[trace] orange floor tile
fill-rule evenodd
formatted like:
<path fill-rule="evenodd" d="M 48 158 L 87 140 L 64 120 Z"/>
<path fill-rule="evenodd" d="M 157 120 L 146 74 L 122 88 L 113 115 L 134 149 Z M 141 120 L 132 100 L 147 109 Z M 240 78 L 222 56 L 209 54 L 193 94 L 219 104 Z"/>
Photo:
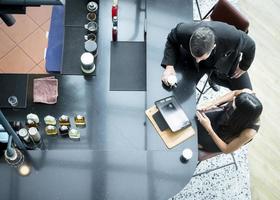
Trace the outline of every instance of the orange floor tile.
<path fill-rule="evenodd" d="M 44 57 L 47 46 L 47 39 L 46 34 L 49 30 L 51 14 L 52 10 L 52 6 L 43 6 L 39 7 L 28 7 L 26 15 L 13 15 L 16 19 L 16 24 L 10 27 L 6 26 L 0 18 L 0 73 L 32 73 L 43 74 L 47 73 L 45 67 L 45 62 Z"/>

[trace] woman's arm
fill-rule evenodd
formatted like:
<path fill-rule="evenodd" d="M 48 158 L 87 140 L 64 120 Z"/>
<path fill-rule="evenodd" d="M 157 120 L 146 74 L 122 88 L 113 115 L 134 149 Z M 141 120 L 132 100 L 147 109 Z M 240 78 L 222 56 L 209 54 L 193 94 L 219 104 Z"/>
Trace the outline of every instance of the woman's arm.
<path fill-rule="evenodd" d="M 212 128 L 208 131 L 209 134 L 215 143 L 223 153 L 227 153 L 225 154 L 231 153 L 238 149 L 248 142 L 255 136 L 256 132 L 255 130 L 250 128 L 248 129 L 243 130 L 240 135 L 240 136 L 234 139 L 228 144 L 223 141 L 215 132 Z"/>
<path fill-rule="evenodd" d="M 246 89 L 239 90 L 235 90 L 228 93 L 210 102 L 205 104 L 206 105 L 203 105 L 199 108 L 197 109 L 201 111 L 206 111 L 211 109 L 228 102 L 233 100 L 233 98 L 243 92 L 253 93 L 254 92 L 249 89 L 245 88 Z"/>
<path fill-rule="evenodd" d="M 255 136 L 256 132 L 254 129 L 246 129 L 241 132 L 240 136 L 234 139 L 228 144 L 226 143 L 216 134 L 211 125 L 211 123 L 208 117 L 203 113 L 197 112 L 197 116 L 199 121 L 204 127 L 207 131 L 215 143 L 223 153 L 230 153 L 238 149 L 242 146 L 248 142 Z"/>

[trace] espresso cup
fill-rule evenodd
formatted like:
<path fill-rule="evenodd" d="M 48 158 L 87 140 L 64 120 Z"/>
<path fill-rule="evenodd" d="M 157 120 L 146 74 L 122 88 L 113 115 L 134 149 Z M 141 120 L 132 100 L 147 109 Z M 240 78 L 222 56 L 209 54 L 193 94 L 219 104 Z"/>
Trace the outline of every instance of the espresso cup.
<path fill-rule="evenodd" d="M 84 36 L 85 41 L 86 40 L 89 40 L 96 41 L 96 35 L 94 33 L 90 33 Z"/>
<path fill-rule="evenodd" d="M 87 10 L 90 12 L 96 12 L 98 9 L 98 4 L 96 2 L 92 1 L 88 3 L 87 6 Z"/>
<path fill-rule="evenodd" d="M 89 13 L 88 13 L 86 17 L 88 21 L 92 21 L 96 20 L 96 14 L 91 12 Z"/>
<path fill-rule="evenodd" d="M 98 27 L 97 23 L 93 21 L 90 22 L 84 25 L 84 28 L 90 31 L 91 32 L 96 32 Z"/>
<path fill-rule="evenodd" d="M 82 54 L 80 60 L 81 58 L 81 69 L 84 73 L 89 74 L 93 72 L 95 70 L 94 57 L 91 53 L 87 52 L 86 52 Z"/>
<path fill-rule="evenodd" d="M 188 148 L 184 149 L 180 158 L 180 159 L 182 163 L 186 163 L 192 158 L 193 154 L 192 150 Z"/>

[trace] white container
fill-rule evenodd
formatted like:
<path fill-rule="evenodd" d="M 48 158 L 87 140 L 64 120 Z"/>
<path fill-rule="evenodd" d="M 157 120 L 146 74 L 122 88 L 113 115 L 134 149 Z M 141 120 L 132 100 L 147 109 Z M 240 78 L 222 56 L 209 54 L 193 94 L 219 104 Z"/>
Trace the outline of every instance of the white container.
<path fill-rule="evenodd" d="M 83 72 L 87 74 L 91 73 L 95 70 L 94 57 L 91 53 L 87 52 L 85 54 L 84 52 L 81 56 L 81 68 Z"/>
<path fill-rule="evenodd" d="M 33 127 L 30 127 L 28 131 L 30 135 L 34 141 L 35 142 L 40 142 L 41 137 L 39 132 L 37 128 Z"/>
<path fill-rule="evenodd" d="M 28 132 L 27 129 L 23 128 L 22 128 L 18 131 L 18 135 L 23 139 L 25 140 L 23 141 L 30 142 L 30 137 Z"/>

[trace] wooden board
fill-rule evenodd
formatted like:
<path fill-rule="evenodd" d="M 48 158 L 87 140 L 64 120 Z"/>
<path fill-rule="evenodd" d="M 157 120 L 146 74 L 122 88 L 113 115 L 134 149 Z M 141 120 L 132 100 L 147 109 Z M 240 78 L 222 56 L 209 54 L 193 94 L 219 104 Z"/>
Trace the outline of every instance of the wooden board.
<path fill-rule="evenodd" d="M 177 145 L 181 143 L 195 134 L 195 132 L 193 128 L 191 126 L 184 129 L 182 129 L 176 132 L 173 132 L 169 129 L 167 129 L 163 131 L 161 131 L 153 117 L 153 115 L 159 110 L 155 107 L 157 106 L 152 106 L 152 107 L 146 110 L 145 112 L 147 116 L 156 130 L 159 135 L 162 139 L 168 148 L 170 149 Z"/>

